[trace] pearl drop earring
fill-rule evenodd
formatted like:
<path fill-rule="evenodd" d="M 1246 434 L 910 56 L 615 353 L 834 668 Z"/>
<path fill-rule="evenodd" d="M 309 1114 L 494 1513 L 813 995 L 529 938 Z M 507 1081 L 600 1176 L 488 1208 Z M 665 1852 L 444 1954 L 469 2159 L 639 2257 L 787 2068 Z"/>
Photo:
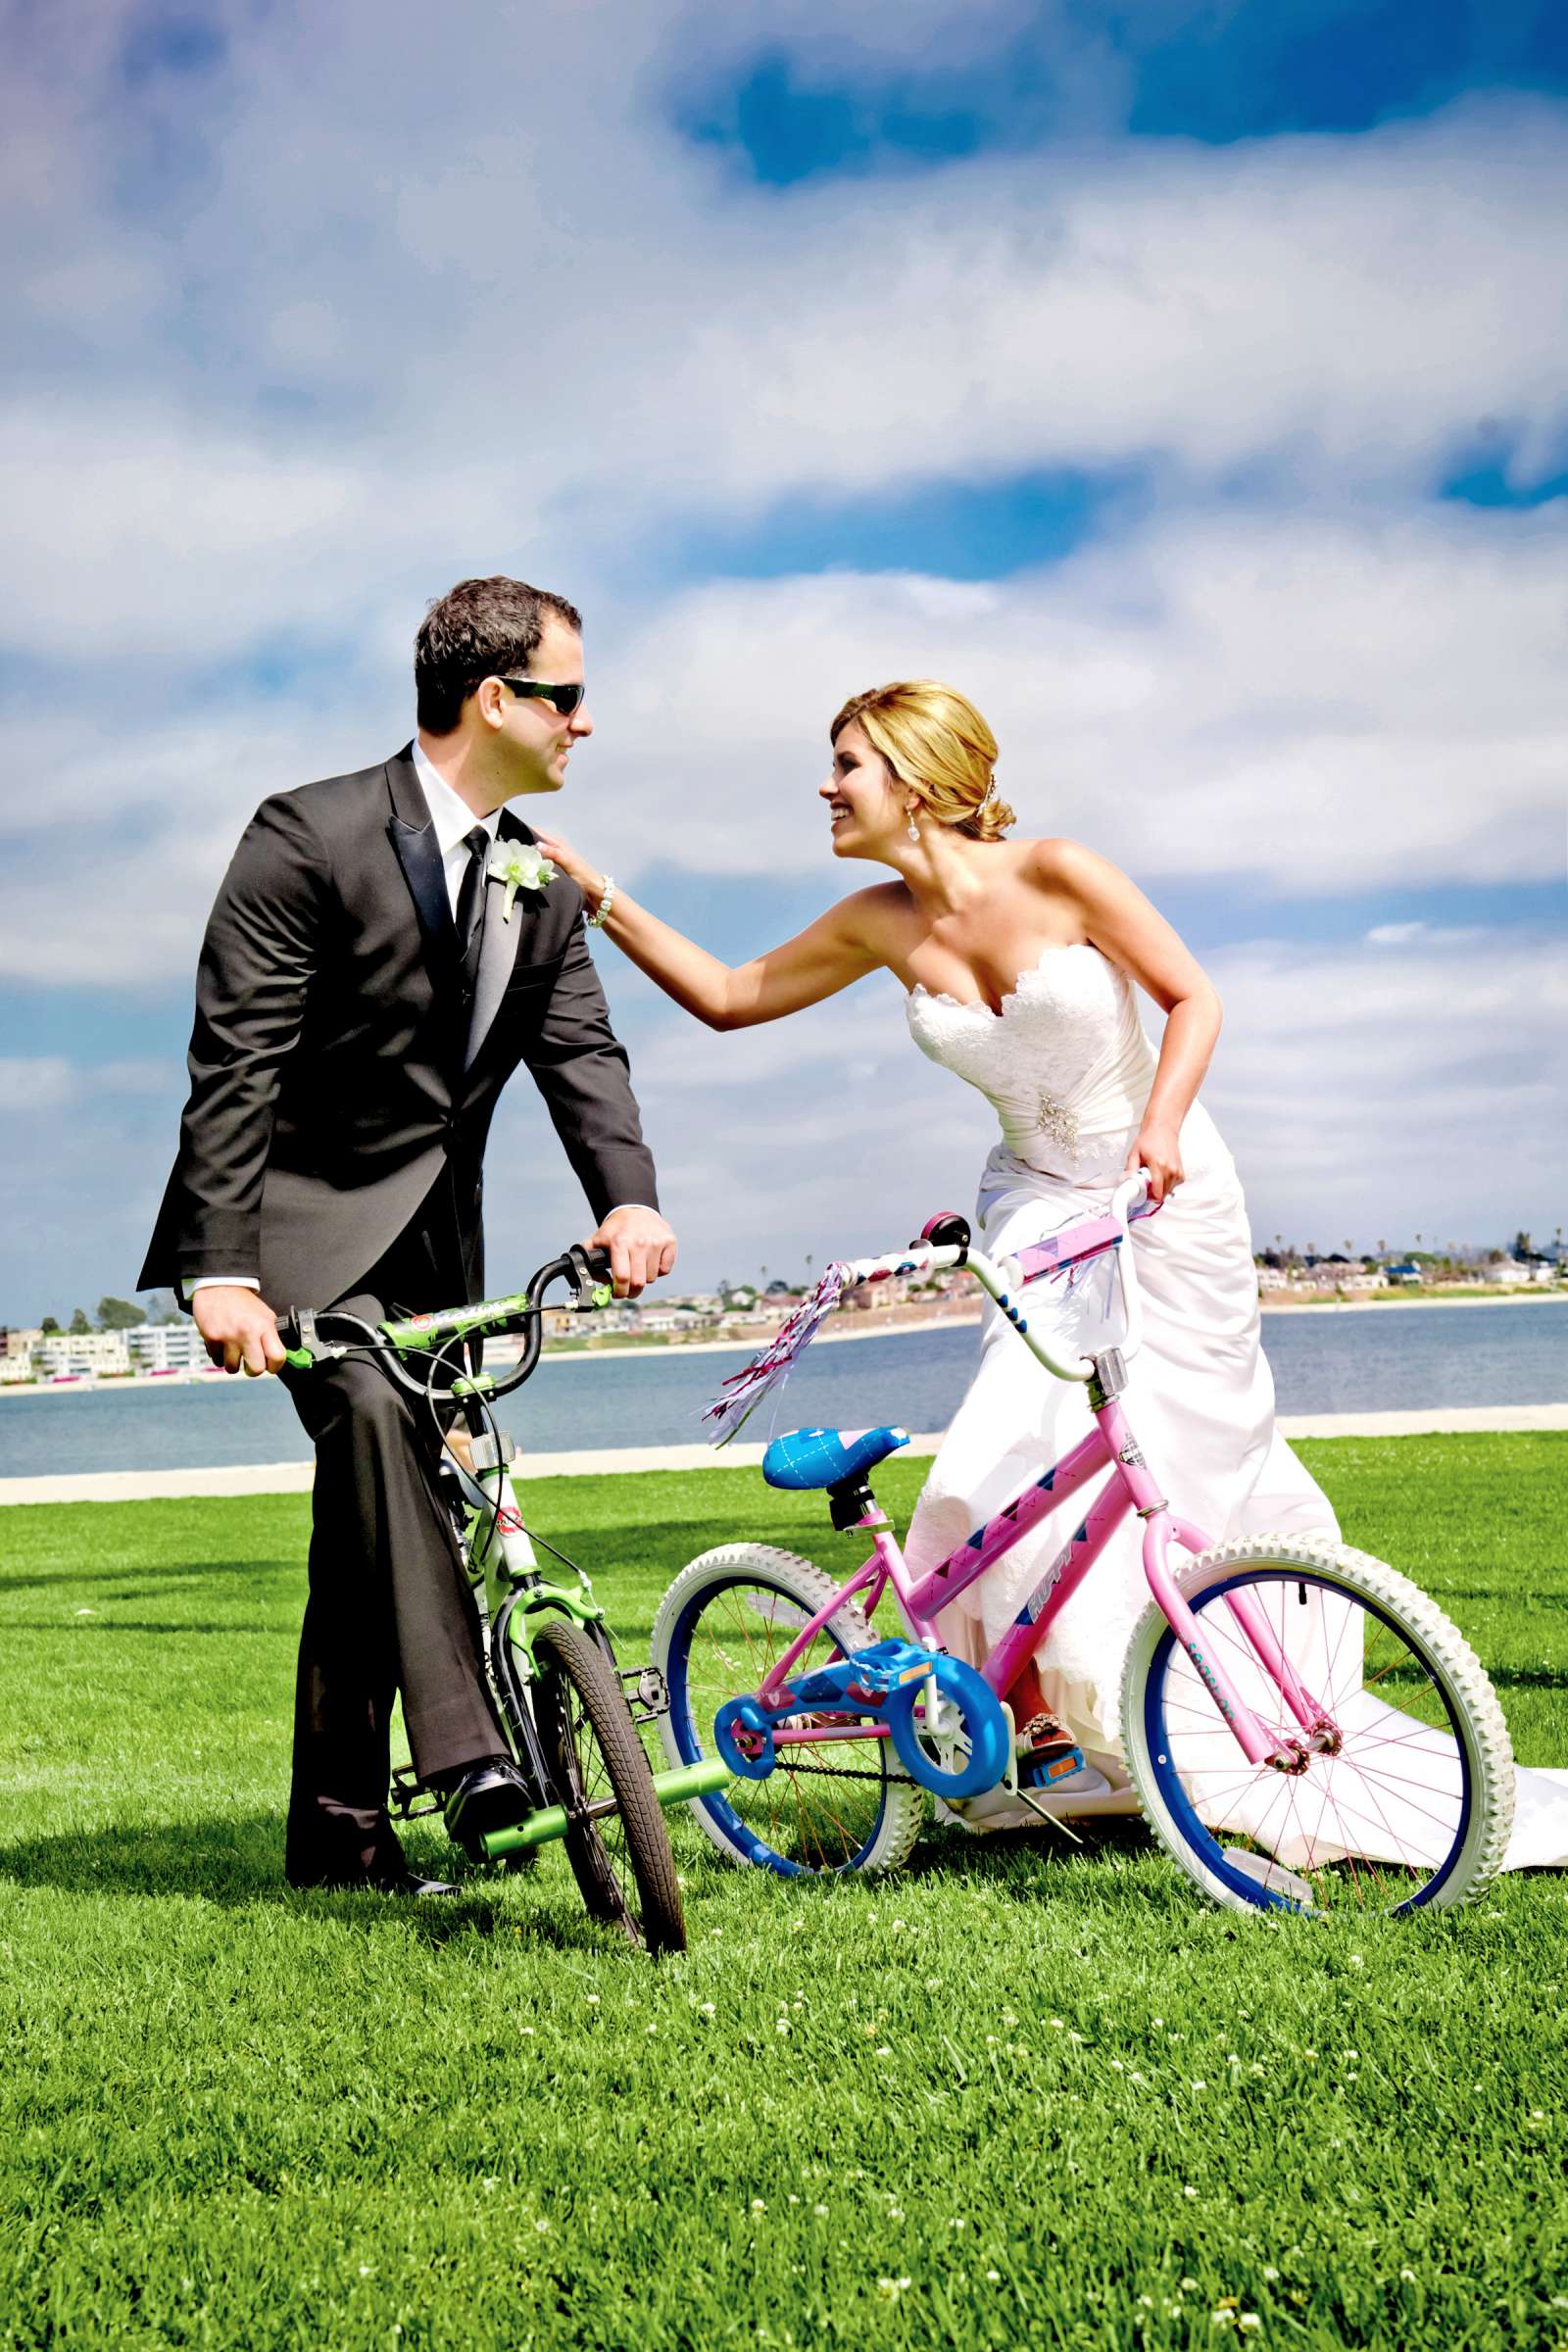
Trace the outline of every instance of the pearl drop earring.
<path fill-rule="evenodd" d="M 911 843 L 918 844 L 920 838 L 918 829 L 912 809 L 908 814 L 907 825 L 907 834 Z"/>

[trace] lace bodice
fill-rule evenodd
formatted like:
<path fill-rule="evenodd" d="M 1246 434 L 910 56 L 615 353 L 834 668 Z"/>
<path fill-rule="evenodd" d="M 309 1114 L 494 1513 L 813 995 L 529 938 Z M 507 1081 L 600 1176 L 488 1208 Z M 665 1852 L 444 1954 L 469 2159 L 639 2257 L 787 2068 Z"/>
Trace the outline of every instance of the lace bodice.
<path fill-rule="evenodd" d="M 986 1094 L 999 1113 L 1004 1146 L 1026 1166 L 1087 1184 L 1114 1182 L 1135 1140 L 1156 1067 L 1156 1054 L 1140 1022 L 1132 985 L 1126 973 L 1091 945 L 1049 949 L 1003 1001 L 1000 1013 L 916 985 L 905 1005 L 910 1032 L 920 1051 Z"/>

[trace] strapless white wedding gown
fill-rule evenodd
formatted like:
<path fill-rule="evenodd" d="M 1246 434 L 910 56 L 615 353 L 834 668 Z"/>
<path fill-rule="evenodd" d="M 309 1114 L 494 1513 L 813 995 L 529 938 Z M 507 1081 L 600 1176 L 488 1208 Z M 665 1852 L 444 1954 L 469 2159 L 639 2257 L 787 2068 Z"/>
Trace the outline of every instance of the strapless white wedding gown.
<path fill-rule="evenodd" d="M 1131 1237 L 1144 1309 L 1144 1335 L 1122 1402 L 1149 1462 L 1181 1512 L 1218 1541 L 1262 1532 L 1338 1538 L 1334 1509 L 1277 1431 L 1245 1202 L 1234 1164 L 1206 1109 L 1195 1104 L 1181 1129 L 1185 1182 Z M 910 1034 L 921 1052 L 981 1091 L 998 1110 L 1003 1135 L 982 1171 L 976 1237 L 991 1257 L 1004 1256 L 1105 1206 L 1138 1134 L 1158 1058 L 1142 1026 L 1130 977 L 1090 945 L 1049 949 L 996 1012 L 916 987 L 906 1002 Z M 1092 1427 L 1084 1387 L 1056 1381 L 1033 1361 L 998 1309 L 986 1303 L 978 1368 L 936 1456 L 905 1545 L 911 1573 L 923 1574 Z M 1120 1527 L 1036 1654 L 1046 1700 L 1113 1787 L 1127 1787 L 1118 1734 L 1120 1673 L 1130 1636 L 1149 1599 L 1138 1520 Z M 939 1630 L 954 1652 L 978 1665 L 1001 1637 L 1070 1529 L 1048 1517 L 942 1616 Z M 1056 1284 L 1031 1290 L 1031 1325 L 1051 1318 L 1068 1355 L 1115 1342 L 1108 1258 L 1069 1296 Z M 1568 1862 L 1568 1774 L 1522 1773 L 1510 1865 Z"/>

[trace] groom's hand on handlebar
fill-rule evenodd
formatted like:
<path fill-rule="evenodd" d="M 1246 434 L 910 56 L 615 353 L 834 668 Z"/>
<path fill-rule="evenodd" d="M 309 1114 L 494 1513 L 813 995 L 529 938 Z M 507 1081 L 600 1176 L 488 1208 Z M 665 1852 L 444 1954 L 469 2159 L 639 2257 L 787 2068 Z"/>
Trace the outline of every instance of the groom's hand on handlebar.
<path fill-rule="evenodd" d="M 215 1283 L 198 1289 L 191 1301 L 192 1316 L 213 1364 L 231 1374 L 243 1369 L 249 1377 L 281 1370 L 286 1359 L 274 1313 L 253 1289 Z"/>
<path fill-rule="evenodd" d="M 677 1244 L 672 1232 L 656 1210 L 628 1205 L 612 1211 L 585 1243 L 583 1247 L 605 1249 L 610 1254 L 613 1290 L 616 1297 L 637 1297 L 648 1284 L 668 1273 L 675 1263 Z"/>

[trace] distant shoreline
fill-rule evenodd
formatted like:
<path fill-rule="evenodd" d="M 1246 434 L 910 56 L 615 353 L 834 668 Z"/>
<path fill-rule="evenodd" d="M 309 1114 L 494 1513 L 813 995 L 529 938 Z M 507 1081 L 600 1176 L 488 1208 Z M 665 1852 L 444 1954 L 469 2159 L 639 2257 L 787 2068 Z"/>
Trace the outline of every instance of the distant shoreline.
<path fill-rule="evenodd" d="M 1324 1298 L 1313 1301 L 1262 1302 L 1264 1316 L 1404 1311 L 1412 1307 L 1533 1306 L 1563 1299 L 1564 1292 L 1520 1292 L 1500 1298 L 1417 1295 L 1398 1299 Z M 0 1399 L 117 1392 L 141 1393 L 169 1390 L 176 1393 L 235 1375 L 141 1375 L 0 1386 Z M 674 1350 L 684 1357 L 720 1353 L 746 1358 L 759 1351 L 762 1341 L 671 1341 L 651 1339 L 635 1347 L 545 1347 L 544 1360 L 596 1362 L 633 1360 Z M 895 1323 L 868 1316 L 850 1327 L 820 1331 L 813 1346 L 978 1327 L 979 1310 Z"/>

